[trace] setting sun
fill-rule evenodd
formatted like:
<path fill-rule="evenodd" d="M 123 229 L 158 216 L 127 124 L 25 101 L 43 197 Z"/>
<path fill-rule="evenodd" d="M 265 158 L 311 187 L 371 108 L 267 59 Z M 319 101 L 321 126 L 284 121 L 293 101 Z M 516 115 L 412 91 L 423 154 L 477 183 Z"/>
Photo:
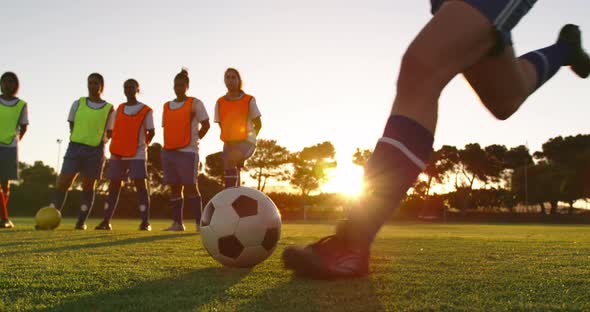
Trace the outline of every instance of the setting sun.
<path fill-rule="evenodd" d="M 359 195 L 362 189 L 362 184 L 363 170 L 361 167 L 348 162 L 339 162 L 337 168 L 332 171 L 330 180 L 325 183 L 322 188 L 322 192 L 333 193 L 342 193 L 354 197 Z"/>

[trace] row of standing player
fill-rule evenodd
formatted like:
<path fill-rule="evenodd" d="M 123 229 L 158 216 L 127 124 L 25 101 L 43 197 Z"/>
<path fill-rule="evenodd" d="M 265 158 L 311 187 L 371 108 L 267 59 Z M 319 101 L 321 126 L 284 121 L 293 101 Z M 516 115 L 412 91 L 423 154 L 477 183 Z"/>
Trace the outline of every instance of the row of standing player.
<path fill-rule="evenodd" d="M 52 206 L 61 210 L 66 200 L 68 190 L 76 176 L 80 175 L 82 187 L 82 200 L 75 228 L 84 231 L 87 227 L 86 222 L 94 203 L 95 181 L 101 177 L 105 156 L 105 143 L 110 139 L 110 155 L 106 178 L 110 180 L 103 221 L 94 228 L 98 230 L 112 230 L 110 222 L 116 209 L 122 183 L 129 178 L 134 182 L 138 198 L 138 207 L 141 218 L 140 230 L 152 230 L 149 221 L 150 202 L 147 184 L 147 148 L 155 134 L 152 108 L 136 99 L 141 85 L 134 79 L 128 79 L 123 86 L 127 100 L 116 109 L 100 97 L 105 83 L 101 74 L 93 73 L 88 76 L 88 96 L 76 100 L 71 106 L 68 118 L 70 129 L 70 139 L 58 180 Z M 171 187 L 170 205 L 173 222 L 165 231 L 184 231 L 183 212 L 185 207 L 194 211 L 198 231 L 202 204 L 197 182 L 199 158 L 198 141 L 206 135 L 210 127 L 209 117 L 202 101 L 187 95 L 190 81 L 187 71 L 183 69 L 174 79 L 175 99 L 164 104 L 162 123 L 164 138 L 162 154 L 163 183 Z M 243 92 L 241 76 L 235 68 L 228 68 L 223 76 L 228 92 L 218 99 L 215 108 L 215 121 L 220 125 L 225 175 L 225 188 L 240 185 L 239 172 L 243 162 L 253 154 L 256 146 L 256 138 L 261 128 L 261 115 L 254 97 Z M 2 94 L 0 98 L 0 173 L 2 203 L 0 228 L 12 228 L 13 224 L 8 217 L 7 206 L 10 188 L 9 181 L 18 179 L 18 143 L 25 134 L 28 124 L 27 103 L 16 97 L 19 87 L 18 77 L 13 72 L 6 72 L 0 79 Z"/>

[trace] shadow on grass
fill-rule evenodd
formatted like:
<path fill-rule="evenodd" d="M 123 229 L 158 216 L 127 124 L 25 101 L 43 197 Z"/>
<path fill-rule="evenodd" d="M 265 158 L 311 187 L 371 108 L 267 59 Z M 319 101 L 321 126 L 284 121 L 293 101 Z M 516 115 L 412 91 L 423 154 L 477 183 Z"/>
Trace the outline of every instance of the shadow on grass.
<path fill-rule="evenodd" d="M 162 240 L 190 236 L 194 236 L 197 234 L 160 234 L 158 235 L 154 235 L 115 240 L 111 240 L 95 243 L 71 245 L 40 249 L 22 250 L 16 250 L 4 253 L 2 253 L 3 256 L 7 256 L 19 254 L 36 253 L 34 254 L 52 252 L 70 251 L 106 247 L 111 247 L 123 245 L 143 243 L 147 243 Z M 98 238 L 105 237 L 107 236 L 93 236 L 90 238 Z"/>
<path fill-rule="evenodd" d="M 171 278 L 143 282 L 129 285 L 123 289 L 98 293 L 64 302 L 51 307 L 46 308 L 40 311 L 165 311 L 193 311 L 205 304 L 223 300 L 226 290 L 244 278 L 251 271 L 246 269 L 230 269 L 218 267 L 214 268 L 205 268 Z"/>
<path fill-rule="evenodd" d="M 42 232 L 34 231 L 37 233 L 51 233 L 52 235 L 30 237 L 17 239 L 19 241 L 5 242 L 0 242 L 0 248 L 4 247 L 23 246 L 29 246 L 41 244 L 46 243 L 52 243 L 56 240 L 67 240 L 67 242 L 88 240 L 104 238 L 105 237 L 112 237 L 112 235 L 103 233 L 94 235 L 85 233 L 76 236 L 68 235 L 67 237 L 54 234 L 52 232 L 48 232 L 44 231 Z M 128 236 L 138 236 L 133 234 L 117 234 L 117 237 Z"/>
<path fill-rule="evenodd" d="M 308 280 L 294 277 L 288 281 L 266 291 L 249 302 L 238 307 L 236 311 L 385 311 L 377 294 L 376 289 L 370 277 L 350 280 L 332 281 L 318 281 Z"/>

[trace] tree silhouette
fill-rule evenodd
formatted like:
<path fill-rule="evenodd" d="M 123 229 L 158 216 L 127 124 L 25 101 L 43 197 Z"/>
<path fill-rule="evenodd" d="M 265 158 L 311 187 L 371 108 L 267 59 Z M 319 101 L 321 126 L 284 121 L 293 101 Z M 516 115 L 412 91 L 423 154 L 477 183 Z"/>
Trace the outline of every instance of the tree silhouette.
<path fill-rule="evenodd" d="M 53 168 L 45 164 L 41 161 L 35 161 L 35 163 L 31 166 L 23 163 L 19 163 L 20 171 L 20 177 L 23 186 L 30 187 L 43 187 L 54 186 L 56 181 L 56 173 Z"/>
<path fill-rule="evenodd" d="M 250 170 L 251 174 L 250 176 L 257 181 L 257 190 L 264 191 L 268 178 L 280 181 L 286 181 L 289 177 L 289 170 L 285 167 L 291 161 L 291 153 L 284 147 L 277 144 L 276 140 L 259 139 L 257 142 L 256 151 L 252 157 L 247 160 L 246 167 Z"/>
<path fill-rule="evenodd" d="M 368 160 L 372 154 L 372 150 L 368 149 L 364 149 L 356 148 L 356 150 L 352 157 L 352 160 L 353 164 L 363 167 L 365 166 Z"/>
<path fill-rule="evenodd" d="M 336 167 L 338 163 L 334 160 L 335 154 L 335 149 L 331 142 L 327 141 L 310 147 L 306 147 L 301 151 L 294 154 L 293 163 L 294 171 L 290 181 L 292 185 L 301 190 L 301 194 L 304 196 L 308 196 L 310 192 L 317 190 L 328 179 L 328 170 Z"/>
<path fill-rule="evenodd" d="M 164 193 L 165 189 L 165 185 L 163 183 L 163 173 L 161 155 L 162 149 L 162 145 L 158 143 L 153 143 L 148 147 L 147 152 L 147 158 L 148 184 L 150 188 L 151 193 Z"/>
<path fill-rule="evenodd" d="M 222 185 L 224 182 L 224 174 L 223 157 L 222 159 L 223 152 L 217 152 L 206 156 L 206 167 L 205 171 L 207 175 L 215 180 Z"/>

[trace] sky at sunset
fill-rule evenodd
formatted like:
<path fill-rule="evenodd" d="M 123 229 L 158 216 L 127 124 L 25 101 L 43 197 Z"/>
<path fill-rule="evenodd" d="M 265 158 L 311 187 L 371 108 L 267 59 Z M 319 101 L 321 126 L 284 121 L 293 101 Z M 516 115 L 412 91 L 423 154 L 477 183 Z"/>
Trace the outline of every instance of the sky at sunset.
<path fill-rule="evenodd" d="M 0 71 L 15 71 L 21 80 L 20 97 L 29 103 L 30 127 L 20 147 L 20 160 L 29 163 L 39 160 L 56 167 L 58 148 L 56 138 L 65 139 L 60 149 L 63 157 L 68 137 L 67 115 L 72 101 L 87 94 L 86 78 L 91 71 L 103 74 L 106 82 L 103 98 L 116 105 L 124 101 L 123 82 L 128 78 L 138 79 L 142 89 L 139 100 L 155 108 L 156 142 L 162 142 L 161 116 L 163 103 L 174 98 L 173 78 L 183 65 L 189 69 L 191 82 L 189 94 L 202 100 L 212 120 L 215 100 L 226 92 L 222 74 L 227 67 L 235 67 L 241 71 L 245 91 L 255 96 L 262 115 L 263 127 L 259 137 L 275 140 L 292 151 L 329 140 L 335 145 L 342 172 L 352 173 L 351 155 L 356 147 L 372 148 L 381 134 L 395 91 L 395 83 L 403 51 L 429 18 L 429 1 L 370 0 L 364 1 L 329 0 L 273 1 L 269 0 L 167 1 L 38 1 L 22 0 L 0 2 L 0 26 L 3 36 Z M 441 100 L 435 148 L 447 144 L 461 147 L 468 143 L 518 145 L 527 143 L 532 151 L 540 150 L 542 143 L 554 136 L 590 133 L 589 80 L 578 79 L 567 69 L 562 69 L 554 78 L 528 100 L 519 112 L 507 121 L 497 121 L 485 110 L 462 77 L 456 78 L 444 91 Z M 552 44 L 564 23 L 580 24 L 583 33 L 583 40 L 590 45 L 590 5 L 587 0 L 539 1 L 514 31 L 515 50 L 520 54 Z M 222 149 L 216 124 L 201 143 L 201 158 Z"/>

